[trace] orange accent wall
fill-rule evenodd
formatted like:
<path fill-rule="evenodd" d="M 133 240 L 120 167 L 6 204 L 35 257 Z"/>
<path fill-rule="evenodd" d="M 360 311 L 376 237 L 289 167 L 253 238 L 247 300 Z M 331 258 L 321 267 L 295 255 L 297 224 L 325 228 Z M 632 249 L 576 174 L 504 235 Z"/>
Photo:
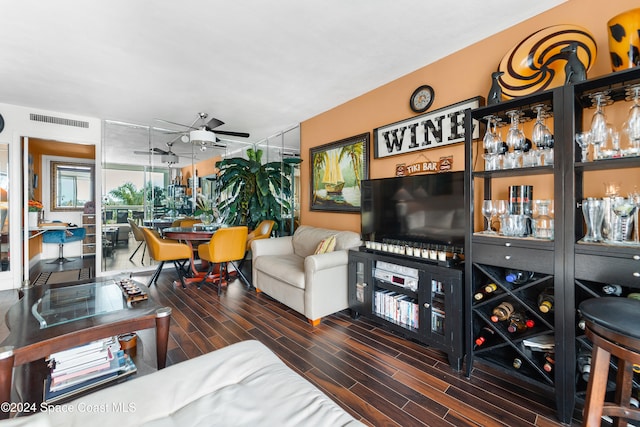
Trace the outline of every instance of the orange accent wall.
<path fill-rule="evenodd" d="M 379 159 L 373 159 L 373 129 L 415 116 L 408 103 L 411 94 L 419 85 L 428 84 L 434 88 L 435 97 L 429 112 L 479 95 L 486 98 L 491 84 L 490 74 L 496 70 L 501 59 L 513 46 L 535 32 L 551 25 L 570 24 L 582 26 L 592 33 L 597 43 L 597 55 L 595 64 L 588 73 L 588 79 L 612 72 L 608 54 L 607 21 L 614 16 L 633 7 L 631 2 L 622 1 L 580 0 L 570 0 L 564 4 L 463 49 L 436 62 L 415 71 L 301 123 L 301 157 L 303 161 L 301 171 L 301 224 L 360 232 L 360 214 L 310 212 L 310 148 L 366 132 L 371 132 L 370 168 L 370 179 L 394 176 L 396 163 L 413 163 L 422 154 L 432 160 L 438 160 L 441 156 L 454 155 L 453 170 L 464 170 L 464 143 Z M 415 54 L 417 46 L 407 46 L 407 54 Z M 548 187 L 547 183 L 534 181 L 538 188 Z M 421 43 L 421 49 L 429 49 L 428 43 Z M 536 193 L 535 198 L 543 198 L 543 194 Z"/>

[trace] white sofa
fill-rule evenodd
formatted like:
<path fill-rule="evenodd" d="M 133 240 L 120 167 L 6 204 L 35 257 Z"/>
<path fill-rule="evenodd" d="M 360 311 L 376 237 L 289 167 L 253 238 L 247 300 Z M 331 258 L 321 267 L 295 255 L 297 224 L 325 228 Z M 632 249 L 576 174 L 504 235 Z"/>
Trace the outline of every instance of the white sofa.
<path fill-rule="evenodd" d="M 318 325 L 322 317 L 348 308 L 347 272 L 348 260 L 348 249 L 357 247 L 361 244 L 360 235 L 351 231 L 339 231 L 303 225 L 296 229 L 293 236 L 288 236 L 254 241 L 251 246 L 252 254 L 252 270 L 253 284 L 259 292 L 263 292 L 268 295 L 307 317 L 312 325 Z M 337 238 L 334 252 L 314 255 L 318 242 L 333 235 Z"/>
<path fill-rule="evenodd" d="M 1 421 L 0 426 L 5 427 L 27 426 L 60 427 L 101 425 L 122 427 L 133 426 L 159 427 L 170 426 L 328 426 L 363 426 L 322 392 L 287 366 L 261 342 L 251 340 L 238 343 L 175 365 L 148 375 L 109 387 L 38 414 Z"/>

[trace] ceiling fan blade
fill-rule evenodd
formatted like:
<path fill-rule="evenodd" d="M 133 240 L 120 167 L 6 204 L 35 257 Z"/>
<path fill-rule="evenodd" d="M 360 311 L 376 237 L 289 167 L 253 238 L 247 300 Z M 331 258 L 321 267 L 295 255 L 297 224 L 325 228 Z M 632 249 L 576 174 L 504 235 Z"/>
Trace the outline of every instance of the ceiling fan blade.
<path fill-rule="evenodd" d="M 208 130 L 210 130 L 220 126 L 224 124 L 224 122 L 218 119 L 214 118 L 212 118 L 205 124 L 205 128 Z"/>
<path fill-rule="evenodd" d="M 251 135 L 249 133 L 241 132 L 226 131 L 220 130 L 215 130 L 214 133 L 220 134 L 222 135 L 233 136 L 238 137 L 247 138 Z"/>

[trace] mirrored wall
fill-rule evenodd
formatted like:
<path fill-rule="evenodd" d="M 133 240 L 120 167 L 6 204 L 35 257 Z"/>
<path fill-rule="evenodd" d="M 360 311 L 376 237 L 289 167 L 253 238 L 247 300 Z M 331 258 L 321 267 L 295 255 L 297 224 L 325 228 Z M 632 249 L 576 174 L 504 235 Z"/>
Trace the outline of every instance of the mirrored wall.
<path fill-rule="evenodd" d="M 198 208 L 198 200 L 219 201 L 231 195 L 220 193 L 217 177 L 216 163 L 223 158 L 247 157 L 247 148 L 263 149 L 262 163 L 278 161 L 288 157 L 299 157 L 299 126 L 295 127 L 255 144 L 231 139 L 221 139 L 217 146 L 205 148 L 183 141 L 182 133 L 174 129 L 169 129 L 161 123 L 151 126 L 143 126 L 105 120 L 103 134 L 101 175 L 103 192 L 101 213 L 103 256 L 102 271 L 127 271 L 148 268 L 155 265 L 135 231 L 136 227 L 152 227 L 160 231 L 164 228 L 173 225 L 177 219 L 193 216 Z M 279 234 L 290 234 L 299 220 L 299 166 L 291 175 L 293 192 L 288 202 L 294 208 L 292 212 L 283 213 L 283 220 L 279 228 Z"/>

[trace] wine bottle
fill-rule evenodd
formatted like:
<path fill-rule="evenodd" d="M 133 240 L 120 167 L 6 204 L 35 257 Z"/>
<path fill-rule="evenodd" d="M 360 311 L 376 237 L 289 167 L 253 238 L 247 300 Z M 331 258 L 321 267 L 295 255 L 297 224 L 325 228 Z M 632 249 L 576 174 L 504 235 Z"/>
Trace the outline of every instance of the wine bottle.
<path fill-rule="evenodd" d="M 583 349 L 578 353 L 577 360 L 578 371 L 585 382 L 588 382 L 590 374 L 591 366 L 591 354 L 587 349 Z"/>
<path fill-rule="evenodd" d="M 475 343 L 476 347 L 479 347 L 486 343 L 488 339 L 489 340 L 492 339 L 495 335 L 495 331 L 489 327 L 488 326 L 484 326 L 480 331 L 475 340 Z"/>
<path fill-rule="evenodd" d="M 489 283 L 484 287 L 479 290 L 474 296 L 475 301 L 479 301 L 487 297 L 498 290 L 498 286 L 494 283 Z"/>
<path fill-rule="evenodd" d="M 519 332 L 523 332 L 529 328 L 533 327 L 536 323 L 531 319 L 527 319 L 523 312 L 517 311 L 519 312 L 515 312 L 510 316 L 509 321 L 508 331 L 512 333 Z"/>
<path fill-rule="evenodd" d="M 525 283 L 532 279 L 534 275 L 534 272 L 519 270 L 506 269 L 505 274 L 505 280 L 509 283 L 516 285 L 520 285 Z"/>
<path fill-rule="evenodd" d="M 510 302 L 503 302 L 493 309 L 491 319 L 492 322 L 504 321 L 508 319 L 514 311 L 514 307 Z"/>
<path fill-rule="evenodd" d="M 603 293 L 607 294 L 605 295 L 620 296 L 622 293 L 622 288 L 620 285 L 612 284 L 607 284 L 609 285 L 604 285 L 602 288 Z"/>
<path fill-rule="evenodd" d="M 550 352 L 546 352 L 544 355 L 544 359 L 545 361 L 543 367 L 544 370 L 549 373 L 552 371 L 555 364 L 555 357 L 554 353 Z"/>
<path fill-rule="evenodd" d="M 546 287 L 538 296 L 538 307 L 541 313 L 546 313 L 553 312 L 554 308 L 554 287 Z"/>
<path fill-rule="evenodd" d="M 519 357 L 514 358 L 514 359 L 512 364 L 515 369 L 520 369 L 520 368 L 522 365 L 522 359 Z"/>

